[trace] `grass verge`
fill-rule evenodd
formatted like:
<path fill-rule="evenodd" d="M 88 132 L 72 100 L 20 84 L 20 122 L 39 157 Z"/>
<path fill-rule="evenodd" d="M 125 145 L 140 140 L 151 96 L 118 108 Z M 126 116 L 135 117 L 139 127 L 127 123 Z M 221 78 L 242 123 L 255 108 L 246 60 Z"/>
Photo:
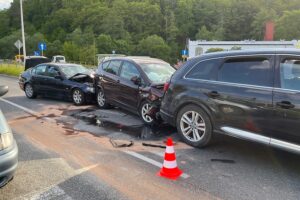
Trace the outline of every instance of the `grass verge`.
<path fill-rule="evenodd" d="M 24 70 L 24 66 L 17 65 L 13 64 L 0 64 L 0 74 L 4 74 L 14 76 L 19 76 Z"/>

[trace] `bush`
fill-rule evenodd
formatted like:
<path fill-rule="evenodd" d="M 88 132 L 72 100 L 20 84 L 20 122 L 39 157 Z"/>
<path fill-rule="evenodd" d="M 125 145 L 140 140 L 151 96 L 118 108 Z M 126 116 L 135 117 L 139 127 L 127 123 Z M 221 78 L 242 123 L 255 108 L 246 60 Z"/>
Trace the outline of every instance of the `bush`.
<path fill-rule="evenodd" d="M 3 64 L 5 65 L 0 64 L 0 74 L 12 75 L 13 76 L 18 76 L 24 71 L 24 67 L 20 65 L 12 64 Z"/>

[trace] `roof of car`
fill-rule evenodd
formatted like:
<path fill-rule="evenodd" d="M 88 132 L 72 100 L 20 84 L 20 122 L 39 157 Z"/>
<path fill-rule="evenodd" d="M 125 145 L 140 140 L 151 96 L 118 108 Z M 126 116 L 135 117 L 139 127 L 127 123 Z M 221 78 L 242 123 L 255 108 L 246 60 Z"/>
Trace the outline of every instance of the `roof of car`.
<path fill-rule="evenodd" d="M 219 57 L 236 56 L 246 55 L 265 54 L 291 54 L 300 55 L 300 49 L 286 48 L 277 48 L 273 49 L 269 48 L 270 49 L 256 49 L 242 50 L 226 51 L 210 53 L 204 54 L 193 58 L 206 58 L 204 59 L 211 58 Z"/>
<path fill-rule="evenodd" d="M 43 64 L 55 66 L 61 67 L 68 66 L 82 66 L 82 65 L 70 63 L 62 63 L 51 62 L 47 63 L 41 63 Z"/>
<path fill-rule="evenodd" d="M 122 60 L 133 61 L 137 63 L 155 63 L 168 64 L 168 63 L 160 59 L 148 57 L 149 56 L 127 56 L 123 57 L 112 57 L 107 59 L 106 61 L 111 60 Z"/>

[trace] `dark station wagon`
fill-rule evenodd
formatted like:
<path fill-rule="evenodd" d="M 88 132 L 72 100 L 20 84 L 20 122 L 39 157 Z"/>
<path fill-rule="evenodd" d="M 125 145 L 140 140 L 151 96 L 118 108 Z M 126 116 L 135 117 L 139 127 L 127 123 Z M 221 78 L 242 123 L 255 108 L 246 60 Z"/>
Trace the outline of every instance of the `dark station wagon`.
<path fill-rule="evenodd" d="M 293 49 L 271 49 L 267 50 L 239 51 L 213 53 L 194 58 L 190 60 L 174 74 L 170 81 L 162 102 L 160 113 L 163 119 L 172 125 L 177 126 L 178 132 L 185 142 L 193 146 L 202 147 L 208 145 L 214 133 L 220 133 L 248 140 L 291 151 L 300 153 L 300 51 Z"/>

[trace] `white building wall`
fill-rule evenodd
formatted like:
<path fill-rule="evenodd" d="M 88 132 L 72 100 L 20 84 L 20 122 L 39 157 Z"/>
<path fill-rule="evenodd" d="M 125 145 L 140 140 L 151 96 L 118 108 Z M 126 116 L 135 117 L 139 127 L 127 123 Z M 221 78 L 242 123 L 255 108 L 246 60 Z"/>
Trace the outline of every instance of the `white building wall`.
<path fill-rule="evenodd" d="M 221 48 L 225 50 L 231 50 L 232 47 L 240 47 L 244 50 L 249 49 L 256 49 L 277 48 L 300 48 L 300 39 L 299 41 L 295 40 L 291 41 L 189 41 L 188 48 L 189 46 L 189 57 L 192 57 L 200 55 L 205 53 L 208 49 L 213 48 Z"/>

